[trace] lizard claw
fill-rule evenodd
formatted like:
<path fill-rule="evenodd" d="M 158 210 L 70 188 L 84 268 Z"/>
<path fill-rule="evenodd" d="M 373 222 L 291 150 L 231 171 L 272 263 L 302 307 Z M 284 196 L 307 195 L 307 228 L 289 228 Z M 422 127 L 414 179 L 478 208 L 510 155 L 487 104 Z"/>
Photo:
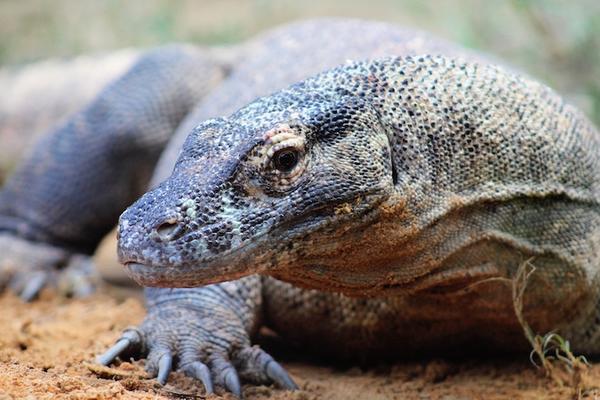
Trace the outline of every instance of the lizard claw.
<path fill-rule="evenodd" d="M 38 295 L 41 290 L 46 284 L 48 280 L 48 274 L 44 271 L 35 271 L 31 276 L 20 293 L 20 298 L 25 302 L 29 302 L 33 300 Z"/>
<path fill-rule="evenodd" d="M 0 291 L 6 287 L 10 288 L 24 301 L 29 302 L 36 298 L 42 289 L 47 286 L 58 287 L 63 294 L 81 297 L 91 294 L 95 288 L 96 277 L 92 263 L 89 257 L 81 254 L 74 254 L 62 248 L 44 243 L 33 242 L 3 231 L 0 235 Z"/>
<path fill-rule="evenodd" d="M 298 390 L 299 388 L 289 375 L 279 363 L 274 360 L 267 364 L 266 371 L 266 375 L 275 383 L 281 388 L 291 390 Z"/>
<path fill-rule="evenodd" d="M 90 257 L 78 254 L 71 257 L 67 265 L 61 272 L 57 284 L 57 286 L 60 292 L 66 295 L 71 295 L 75 297 L 85 297 L 91 295 L 95 290 L 97 282 L 99 278 L 95 270 L 94 265 Z"/>
<path fill-rule="evenodd" d="M 215 376 L 215 382 L 228 390 L 236 396 L 236 397 L 240 398 L 242 397 L 241 386 L 239 378 L 237 373 L 233 365 L 228 361 L 223 358 L 219 357 L 215 358 L 211 364 L 212 369 Z"/>
<path fill-rule="evenodd" d="M 210 394 L 214 393 L 214 389 L 209 368 L 206 365 L 199 361 L 195 361 L 183 368 L 183 371 L 186 375 L 199 380 L 203 383 L 206 393 Z"/>
<path fill-rule="evenodd" d="M 142 344 L 141 335 L 134 327 L 126 330 L 113 346 L 104 353 L 96 358 L 96 361 L 100 364 L 106 366 L 110 365 L 116 358 L 126 353 L 134 351 L 140 348 Z"/>
<path fill-rule="evenodd" d="M 107 366 L 110 364 L 119 356 L 129 348 L 131 343 L 129 339 L 119 339 L 115 345 L 114 345 L 101 355 L 97 357 L 96 361 L 100 364 Z"/>
<path fill-rule="evenodd" d="M 150 375 L 155 376 L 160 384 L 164 385 L 167 381 L 171 371 L 176 370 L 200 381 L 204 387 L 206 393 L 213 393 L 216 386 L 220 387 L 240 398 L 243 394 L 241 381 L 259 384 L 273 383 L 278 387 L 294 391 L 297 386 L 281 365 L 276 362 L 271 356 L 257 346 L 251 346 L 248 334 L 235 313 L 222 309 L 217 312 L 213 309 L 208 310 L 165 302 L 151 308 L 146 318 L 138 328 L 126 330 L 121 337 L 110 349 L 97 358 L 97 362 L 107 366 L 118 357 L 129 356 L 146 357 L 146 369 Z M 171 293 L 178 295 L 185 289 L 180 289 Z"/>
<path fill-rule="evenodd" d="M 272 382 L 282 389 L 293 390 L 299 390 L 296 384 L 282 366 L 277 362 L 267 353 L 257 346 L 243 348 L 236 356 L 240 363 L 239 372 L 248 379 L 258 382 Z"/>
<path fill-rule="evenodd" d="M 165 385 L 167 381 L 169 375 L 172 369 L 173 358 L 171 353 L 165 353 L 160 359 L 158 363 L 158 367 L 157 380 L 161 385 Z"/>

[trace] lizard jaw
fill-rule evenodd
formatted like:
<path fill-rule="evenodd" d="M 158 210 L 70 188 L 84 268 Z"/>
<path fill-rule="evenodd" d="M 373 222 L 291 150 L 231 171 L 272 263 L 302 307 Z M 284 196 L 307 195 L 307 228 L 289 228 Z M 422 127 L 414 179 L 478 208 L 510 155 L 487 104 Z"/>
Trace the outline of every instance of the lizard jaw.
<path fill-rule="evenodd" d="M 295 275 L 302 271 L 297 268 L 287 268 L 292 264 L 299 264 L 288 259 L 278 259 L 287 254 L 287 250 L 281 247 L 274 247 L 273 237 L 287 237 L 292 243 L 308 233 L 315 233 L 342 224 L 350 224 L 357 229 L 361 226 L 368 225 L 376 220 L 379 212 L 377 207 L 385 198 L 379 194 L 367 194 L 359 204 L 352 200 L 352 213 L 338 212 L 339 204 L 329 205 L 300 215 L 295 219 L 279 226 L 269 232 L 265 232 L 249 240 L 238 247 L 217 254 L 186 260 L 176 251 L 170 252 L 171 257 L 157 257 L 158 249 L 129 249 L 125 247 L 119 247 L 119 258 L 129 276 L 142 286 L 161 287 L 196 287 L 238 279 L 253 274 L 275 275 L 282 268 Z"/>
<path fill-rule="evenodd" d="M 219 267 L 221 271 L 216 274 L 211 273 L 204 276 L 198 275 L 198 270 L 189 268 L 169 267 L 132 262 L 128 262 L 124 264 L 127 274 L 141 286 L 150 287 L 197 287 L 217 283 L 224 281 L 223 276 L 227 276 L 227 280 L 235 280 L 256 272 L 248 272 L 248 268 L 242 268 L 228 267 L 223 265 Z"/>

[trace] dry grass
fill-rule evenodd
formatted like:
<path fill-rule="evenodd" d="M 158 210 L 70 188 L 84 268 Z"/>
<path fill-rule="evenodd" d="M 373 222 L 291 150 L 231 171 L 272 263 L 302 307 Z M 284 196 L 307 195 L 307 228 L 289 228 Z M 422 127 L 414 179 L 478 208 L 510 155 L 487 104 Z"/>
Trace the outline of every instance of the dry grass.
<path fill-rule="evenodd" d="M 535 333 L 524 318 L 523 311 L 524 298 L 529 280 L 536 269 L 529 260 L 521 264 L 515 277 L 511 282 L 512 288 L 512 296 L 515 313 L 526 337 L 532 347 L 530 358 L 533 364 L 542 371 L 552 381 L 557 385 L 570 387 L 573 391 L 573 398 L 580 399 L 586 397 L 588 393 L 595 389 L 589 379 L 588 372 L 590 365 L 585 357 L 581 355 L 577 356 L 573 354 L 569 341 L 552 331 L 543 335 Z"/>
<path fill-rule="evenodd" d="M 125 2 L 105 0 L 29 0 L 3 0 L 0 4 L 0 63 L 18 63 L 54 56 L 61 56 L 126 47 L 154 46 L 163 43 L 177 41 L 211 44 L 236 42 L 272 26 L 296 19 L 323 16 L 340 16 L 378 19 L 427 30 L 450 40 L 495 54 L 547 82 L 575 103 L 600 124 L 600 3 L 596 0 L 524 0 L 502 1 L 470 0 L 370 0 L 324 0 L 317 2 L 302 2 L 291 0 L 133 0 Z"/>

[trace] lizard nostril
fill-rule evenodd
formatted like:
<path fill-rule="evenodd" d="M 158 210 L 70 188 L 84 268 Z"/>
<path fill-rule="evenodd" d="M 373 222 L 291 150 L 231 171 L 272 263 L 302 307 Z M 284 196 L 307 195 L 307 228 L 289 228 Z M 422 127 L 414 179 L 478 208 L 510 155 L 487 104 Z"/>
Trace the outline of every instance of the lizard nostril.
<path fill-rule="evenodd" d="M 174 239 L 181 230 L 181 226 L 174 221 L 167 221 L 162 223 L 156 228 L 156 232 L 161 240 L 168 241 Z"/>

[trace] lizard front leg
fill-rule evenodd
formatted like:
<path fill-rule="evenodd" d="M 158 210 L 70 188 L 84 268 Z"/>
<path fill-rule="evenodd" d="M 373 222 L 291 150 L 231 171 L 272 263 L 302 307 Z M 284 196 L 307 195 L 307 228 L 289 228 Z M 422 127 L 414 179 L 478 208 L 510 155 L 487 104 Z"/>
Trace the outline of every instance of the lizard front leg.
<path fill-rule="evenodd" d="M 145 288 L 148 312 L 140 327 L 127 329 L 112 348 L 98 358 L 99 363 L 108 365 L 119 356 L 131 356 L 146 357 L 146 370 L 162 384 L 166 383 L 170 371 L 174 368 L 202 382 L 207 393 L 211 393 L 215 384 L 241 397 L 240 379 L 259 384 L 272 382 L 284 389 L 297 389 L 296 385 L 286 372 L 272 357 L 257 346 L 251 346 L 250 337 L 259 327 L 262 304 L 260 276 L 253 275 L 239 280 L 190 289 Z"/>

